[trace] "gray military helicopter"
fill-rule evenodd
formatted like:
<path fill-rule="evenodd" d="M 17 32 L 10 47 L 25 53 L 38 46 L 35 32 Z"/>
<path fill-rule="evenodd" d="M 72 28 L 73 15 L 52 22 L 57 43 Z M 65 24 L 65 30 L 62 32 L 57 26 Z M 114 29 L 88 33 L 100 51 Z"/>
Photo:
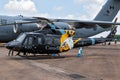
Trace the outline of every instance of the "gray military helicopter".
<path fill-rule="evenodd" d="M 109 42 L 113 40 L 114 35 L 116 34 L 116 30 L 117 26 L 114 25 L 112 29 L 111 28 L 111 33 L 105 38 L 74 38 L 75 33 L 75 29 L 74 27 L 70 30 L 56 29 L 56 25 L 52 22 L 47 22 L 45 27 L 47 27 L 52 28 L 47 31 L 43 29 L 43 30 L 32 32 L 26 32 L 19 35 L 18 38 L 13 41 L 10 42 L 6 44 L 6 48 L 9 49 L 9 53 L 8 54 L 9 56 L 12 55 L 12 57 L 15 50 L 17 53 L 16 55 L 20 55 L 21 52 L 22 54 L 27 56 L 28 53 L 35 54 L 49 54 L 47 55 L 54 53 L 58 54 L 63 52 L 68 51 L 74 48 L 79 47 L 88 46 L 97 44 L 105 42 Z M 115 24 L 117 20 L 116 18 L 115 22 Z"/>
<path fill-rule="evenodd" d="M 52 54 L 53 52 L 58 53 L 62 52 L 67 51 L 73 48 L 73 43 L 74 45 L 73 39 L 72 39 L 75 33 L 75 31 L 74 30 L 70 30 L 56 29 L 56 27 L 57 25 L 51 21 L 47 20 L 45 20 L 44 24 L 46 25 L 44 29 L 38 31 L 32 32 L 26 32 L 21 34 L 17 39 L 6 44 L 6 48 L 10 49 L 9 53 L 7 54 L 10 54 L 12 52 L 13 55 L 13 51 L 18 51 L 18 55 L 21 52 L 23 52 L 25 56 L 26 53 L 31 53 L 35 54 L 38 53 L 42 54 L 46 53 L 48 54 Z M 46 31 L 47 26 L 49 29 Z"/>

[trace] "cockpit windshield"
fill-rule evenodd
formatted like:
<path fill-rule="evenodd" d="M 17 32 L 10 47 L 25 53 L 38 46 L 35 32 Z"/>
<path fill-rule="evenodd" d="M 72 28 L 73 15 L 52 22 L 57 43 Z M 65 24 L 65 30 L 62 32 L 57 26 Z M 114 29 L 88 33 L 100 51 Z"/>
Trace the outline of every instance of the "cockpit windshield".
<path fill-rule="evenodd" d="M 27 34 L 22 34 L 15 40 L 21 42 L 25 39 L 26 35 Z"/>

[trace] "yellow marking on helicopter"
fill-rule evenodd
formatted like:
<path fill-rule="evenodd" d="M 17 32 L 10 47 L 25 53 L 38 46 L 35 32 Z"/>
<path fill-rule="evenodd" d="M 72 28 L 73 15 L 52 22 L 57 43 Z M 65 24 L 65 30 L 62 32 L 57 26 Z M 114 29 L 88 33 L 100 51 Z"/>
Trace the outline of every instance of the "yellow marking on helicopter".
<path fill-rule="evenodd" d="M 70 49 L 72 49 L 74 44 L 73 41 L 73 39 L 72 39 L 75 34 L 75 31 L 73 30 L 65 30 L 65 34 L 62 35 L 60 39 L 60 45 L 61 43 L 60 48 L 60 50 L 59 48 L 60 52 L 67 51 Z"/>
<path fill-rule="evenodd" d="M 79 41 L 82 39 L 80 38 L 76 39 L 78 40 L 74 40 L 74 45 Z"/>

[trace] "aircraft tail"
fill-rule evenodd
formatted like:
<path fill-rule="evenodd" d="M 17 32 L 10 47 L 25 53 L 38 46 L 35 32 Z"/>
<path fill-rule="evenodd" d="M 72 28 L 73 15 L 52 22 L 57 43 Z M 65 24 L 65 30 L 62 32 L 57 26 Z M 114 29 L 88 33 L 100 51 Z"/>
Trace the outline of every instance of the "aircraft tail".
<path fill-rule="evenodd" d="M 108 0 L 104 6 L 103 6 L 101 10 L 95 18 L 94 20 L 105 21 L 112 21 L 117 14 L 120 8 L 120 0 Z"/>

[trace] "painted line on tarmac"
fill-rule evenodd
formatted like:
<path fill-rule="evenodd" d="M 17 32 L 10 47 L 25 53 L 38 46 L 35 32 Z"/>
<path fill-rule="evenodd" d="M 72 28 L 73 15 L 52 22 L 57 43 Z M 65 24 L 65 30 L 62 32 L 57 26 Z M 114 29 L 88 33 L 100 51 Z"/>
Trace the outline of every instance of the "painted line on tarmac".
<path fill-rule="evenodd" d="M 33 61 L 31 61 L 32 65 L 38 67 L 39 67 L 50 72 L 62 73 L 63 74 L 68 74 L 66 71 L 60 68 L 51 66 L 47 64 L 35 62 Z"/>

